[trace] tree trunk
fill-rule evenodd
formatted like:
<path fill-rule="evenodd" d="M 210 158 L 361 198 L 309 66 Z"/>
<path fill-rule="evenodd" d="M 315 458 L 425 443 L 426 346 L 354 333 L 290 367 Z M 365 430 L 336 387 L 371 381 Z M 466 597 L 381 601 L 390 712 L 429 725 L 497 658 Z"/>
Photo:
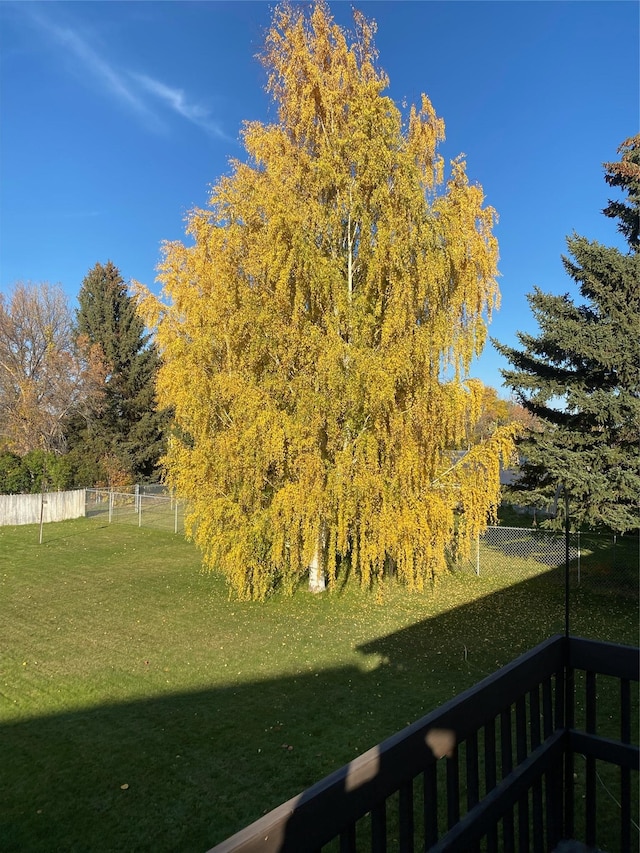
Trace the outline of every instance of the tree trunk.
<path fill-rule="evenodd" d="M 313 593 L 323 592 L 326 588 L 325 564 L 324 533 L 323 527 L 318 536 L 315 551 L 311 562 L 309 566 L 309 591 Z"/>

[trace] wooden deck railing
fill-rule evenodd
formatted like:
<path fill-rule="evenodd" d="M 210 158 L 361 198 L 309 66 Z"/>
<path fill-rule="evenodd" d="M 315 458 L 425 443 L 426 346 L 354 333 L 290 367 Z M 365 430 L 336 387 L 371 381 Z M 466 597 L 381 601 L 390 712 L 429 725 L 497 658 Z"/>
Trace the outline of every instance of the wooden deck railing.
<path fill-rule="evenodd" d="M 548 640 L 468 690 L 213 848 L 210 853 L 310 853 L 335 850 L 344 853 L 366 850 L 372 853 L 432 851 L 552 851 L 561 839 L 577 837 L 593 847 L 598 841 L 597 798 L 601 788 L 596 762 L 619 768 L 615 782 L 619 813 L 619 850 L 626 853 L 640 840 L 632 819 L 631 771 L 639 771 L 639 747 L 630 742 L 639 725 L 632 725 L 632 682 L 638 681 L 638 649 L 559 635 Z M 427 743 L 427 736 L 434 728 L 454 731 L 457 745 L 451 756 L 440 761 Z M 575 769 L 577 755 L 584 759 L 584 815 L 577 815 Z M 608 679 L 602 690 L 608 695 L 604 714 L 598 715 L 598 680 Z M 614 702 L 618 720 L 612 730 L 611 678 L 616 682 L 619 696 Z"/>

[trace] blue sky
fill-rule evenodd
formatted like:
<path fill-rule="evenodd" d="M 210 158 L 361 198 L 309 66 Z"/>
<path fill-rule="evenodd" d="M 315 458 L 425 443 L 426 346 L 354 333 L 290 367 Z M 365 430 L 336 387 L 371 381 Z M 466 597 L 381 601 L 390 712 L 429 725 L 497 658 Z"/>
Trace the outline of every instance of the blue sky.
<path fill-rule="evenodd" d="M 162 240 L 182 239 L 188 209 L 206 202 L 209 186 L 229 170 L 228 158 L 244 156 L 238 137 L 242 120 L 273 120 L 274 110 L 264 90 L 265 72 L 256 58 L 272 11 L 268 2 L 1 2 L 0 7 L 0 291 L 8 292 L 16 280 L 61 283 L 74 307 L 83 277 L 96 262 L 114 261 L 126 280 L 137 279 L 153 287 Z M 440 151 L 447 158 L 466 153 L 469 177 L 483 186 L 487 201 L 498 210 L 502 304 L 489 333 L 507 344 L 515 341 L 515 332 L 536 330 L 524 295 L 536 285 L 552 293 L 575 293 L 559 259 L 571 231 L 608 244 L 619 244 L 614 224 L 600 213 L 611 193 L 603 180 L 602 161 L 615 160 L 618 144 L 639 130 L 639 5 L 635 2 L 388 2 L 354 4 L 378 23 L 377 46 L 395 101 L 417 102 L 424 91 L 445 123 L 447 138 Z M 471 373 L 499 388 L 504 363 L 489 345 Z M 330 3 L 337 22 L 349 26 L 352 3 Z"/>

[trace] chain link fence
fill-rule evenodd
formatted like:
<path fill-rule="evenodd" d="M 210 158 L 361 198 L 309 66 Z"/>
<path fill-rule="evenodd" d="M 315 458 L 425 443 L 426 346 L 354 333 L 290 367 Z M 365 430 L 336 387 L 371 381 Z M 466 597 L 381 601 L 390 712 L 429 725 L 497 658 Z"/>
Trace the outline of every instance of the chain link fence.
<path fill-rule="evenodd" d="M 564 583 L 566 560 L 566 533 L 521 527 L 491 526 L 476 542 L 468 559 L 461 561 L 458 570 L 472 572 L 479 576 L 500 574 L 518 581 L 545 574 L 550 580 Z M 578 531 L 569 533 L 569 577 L 571 587 L 605 593 L 630 593 L 638 597 L 640 569 L 640 537 L 638 533 L 622 535 Z"/>
<path fill-rule="evenodd" d="M 512 527 L 499 525 L 490 527 L 473 545 L 470 556 L 456 564 L 455 572 L 476 574 L 497 588 L 532 581 L 541 589 L 550 585 L 557 593 L 557 602 L 564 601 L 566 550 L 566 534 L 532 527 Z M 580 531 L 569 533 L 569 581 L 573 611 L 587 603 L 585 597 L 598 596 L 603 607 L 615 606 L 615 597 L 623 596 L 632 601 L 638 601 L 640 584 L 640 537 L 638 532 L 624 536 Z M 123 523 L 162 530 L 184 535 L 184 504 L 167 493 L 146 494 L 147 489 L 160 492 L 163 486 L 148 487 L 134 487 L 128 492 L 117 492 L 106 489 L 86 489 L 86 516 L 102 520 L 107 523 Z"/>
<path fill-rule="evenodd" d="M 161 530 L 169 531 L 178 534 L 184 534 L 184 504 L 168 494 L 146 494 L 141 487 L 129 492 L 117 492 L 106 489 L 86 489 L 85 516 L 100 519 L 110 523 L 124 523 Z"/>
<path fill-rule="evenodd" d="M 550 531 L 532 527 L 512 527 L 499 525 L 489 527 L 473 546 L 470 556 L 456 565 L 456 570 L 486 577 L 499 576 L 513 583 L 544 575 L 549 582 L 565 584 L 566 541 L 564 532 Z M 640 566 L 640 537 L 638 533 L 623 536 L 579 531 L 569 533 L 569 575 L 571 588 L 612 594 L 629 593 L 638 597 Z M 130 491 L 113 491 L 106 489 L 86 489 L 86 516 L 103 519 L 109 523 L 126 523 L 184 534 L 184 503 L 175 499 L 160 485 L 132 486 Z"/>
<path fill-rule="evenodd" d="M 568 629 L 573 634 L 616 642 L 637 634 L 639 628 L 640 540 L 638 532 L 622 535 L 581 531 L 569 534 L 569 578 L 568 599 L 565 595 L 566 569 L 566 541 L 564 533 L 535 528 L 496 526 L 489 528 L 474 544 L 469 558 L 457 564 L 454 571 L 476 575 L 479 583 L 489 595 L 496 594 L 509 602 L 501 616 L 511 624 L 528 624 L 530 613 L 535 613 L 541 638 Z"/>
<path fill-rule="evenodd" d="M 463 571 L 473 571 L 477 576 L 498 573 L 512 575 L 514 580 L 525 579 L 566 565 L 566 542 L 564 533 L 540 530 L 536 528 L 491 526 L 477 540 L 468 559 L 461 562 L 460 567 Z M 572 533 L 569 544 L 570 552 L 569 556 L 573 574 L 578 578 L 580 574 L 580 549 L 577 534 Z"/>

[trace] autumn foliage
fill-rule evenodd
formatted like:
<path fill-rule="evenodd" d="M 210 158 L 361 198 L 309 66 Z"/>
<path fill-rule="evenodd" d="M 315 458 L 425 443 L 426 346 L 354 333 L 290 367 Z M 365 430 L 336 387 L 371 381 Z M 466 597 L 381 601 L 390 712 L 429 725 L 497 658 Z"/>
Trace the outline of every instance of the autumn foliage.
<path fill-rule="evenodd" d="M 64 423 L 71 412 L 83 413 L 89 408 L 99 406 L 105 369 L 101 353 L 83 336 L 75 336 L 71 314 L 64 294 L 59 286 L 18 282 L 6 298 L 0 293 L 0 449 L 23 455 L 36 450 L 59 453 L 65 450 Z"/>
<path fill-rule="evenodd" d="M 208 208 L 193 210 L 187 226 L 191 244 L 166 243 L 160 270 L 163 299 L 141 291 L 141 302 L 164 360 L 158 378 L 159 403 L 174 409 L 176 428 L 165 460 L 168 483 L 191 502 L 190 530 L 209 567 L 223 571 L 238 596 L 262 598 L 277 586 L 290 592 L 310 567 L 317 583 L 351 573 L 366 586 L 393 570 L 411 589 L 420 590 L 446 568 L 448 554 L 464 551 L 498 501 L 500 457 L 511 452 L 512 427 L 500 427 L 456 463 L 451 450 L 467 446 L 481 407 L 482 385 L 464 381 L 472 359 L 485 343 L 485 320 L 497 300 L 497 244 L 492 232 L 495 211 L 483 205 L 483 189 L 468 182 L 462 157 L 451 163 L 445 183 L 445 163 L 436 151 L 445 131 L 427 96 L 405 116 L 384 91 L 389 81 L 379 68 L 373 41 L 375 25 L 355 12 L 353 34 L 341 31 L 322 2 L 309 13 L 287 5 L 277 8 L 262 54 L 278 116 L 274 123 L 247 122 L 242 133 L 247 156 L 213 187 Z"/>

